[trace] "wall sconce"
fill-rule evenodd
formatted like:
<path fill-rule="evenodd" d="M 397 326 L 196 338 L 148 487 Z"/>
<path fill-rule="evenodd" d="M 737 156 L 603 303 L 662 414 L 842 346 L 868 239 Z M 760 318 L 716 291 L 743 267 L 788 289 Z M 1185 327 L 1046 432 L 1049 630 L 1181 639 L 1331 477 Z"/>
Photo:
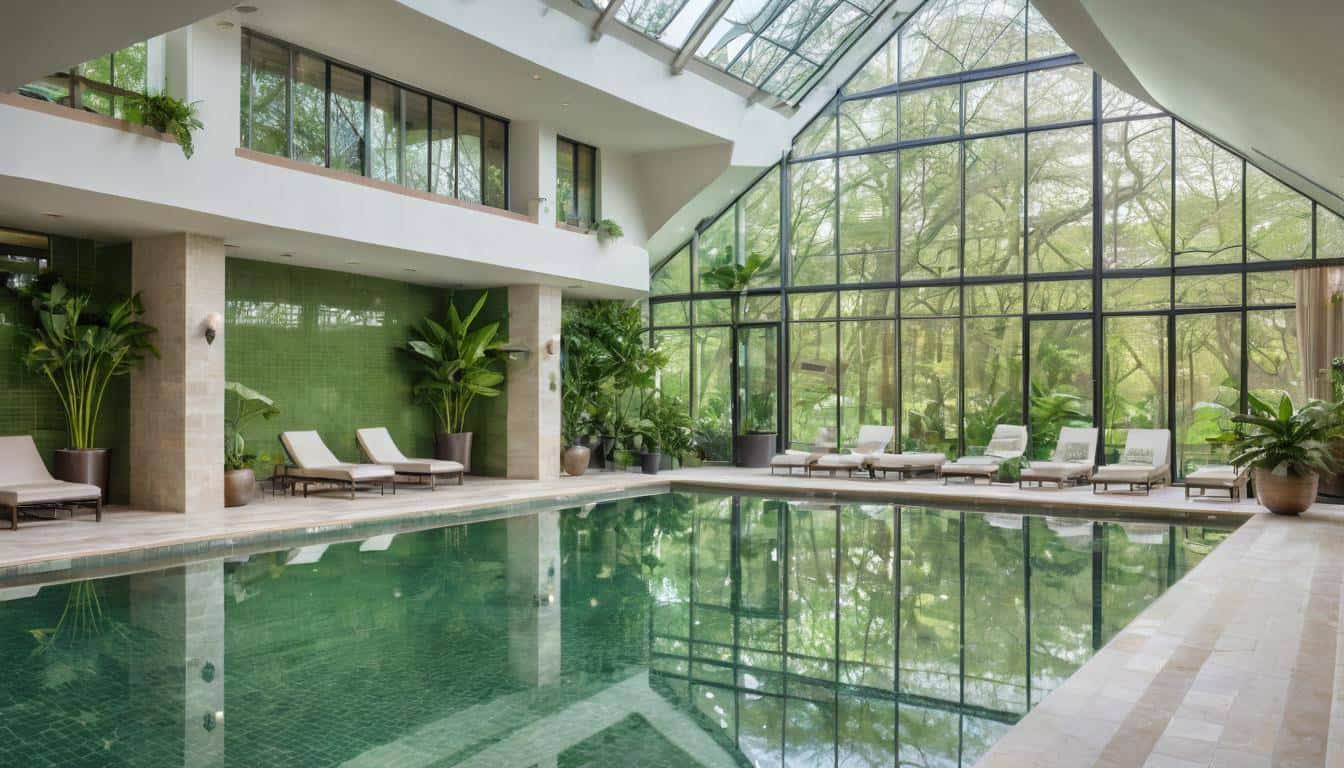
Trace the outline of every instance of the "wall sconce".
<path fill-rule="evenodd" d="M 214 312 L 207 315 L 204 321 L 204 335 L 207 343 L 212 345 L 223 325 L 223 317 L 219 312 Z"/>
<path fill-rule="evenodd" d="M 557 334 L 545 340 L 544 348 L 546 355 L 552 357 L 559 353 L 560 345 L 560 338 Z"/>

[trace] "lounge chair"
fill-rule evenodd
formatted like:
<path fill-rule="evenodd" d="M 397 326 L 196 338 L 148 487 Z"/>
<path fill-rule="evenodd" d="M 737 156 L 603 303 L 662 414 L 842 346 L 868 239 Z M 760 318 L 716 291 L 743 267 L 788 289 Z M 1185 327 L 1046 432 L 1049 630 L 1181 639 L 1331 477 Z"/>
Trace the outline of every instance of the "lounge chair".
<path fill-rule="evenodd" d="M 102 490 L 97 486 L 56 480 L 50 475 L 31 436 L 19 435 L 0 437 L 0 510 L 8 509 L 11 530 L 17 530 L 20 510 L 69 507 L 72 511 L 75 506 L 94 506 L 96 522 L 102 519 Z"/>
<path fill-rule="evenodd" d="M 1172 481 L 1168 456 L 1171 432 L 1166 429 L 1129 429 L 1124 450 L 1118 463 L 1104 466 L 1098 469 L 1092 477 L 1093 492 L 1097 492 L 1098 486 L 1109 493 L 1111 485 L 1128 485 L 1128 492 L 1133 493 L 1138 486 L 1142 486 L 1146 496 L 1154 485 L 1168 484 Z"/>
<path fill-rule="evenodd" d="M 834 427 L 822 427 L 818 431 L 810 450 L 789 449 L 773 457 L 769 464 L 772 476 L 777 468 L 785 468 L 790 476 L 795 468 L 802 469 L 805 473 L 809 466 L 823 455 L 829 452 L 833 452 L 837 446 Z"/>
<path fill-rule="evenodd" d="M 280 468 L 281 474 L 280 478 L 291 490 L 295 484 L 303 484 L 303 494 L 306 499 L 311 484 L 332 484 L 348 489 L 351 500 L 355 498 L 355 491 L 362 485 L 378 485 L 382 494 L 389 483 L 396 494 L 395 471 L 391 466 L 342 462 L 329 450 L 316 431 L 292 431 L 282 433 L 280 438 L 286 452 L 290 459 L 290 463 Z"/>
<path fill-rule="evenodd" d="M 1060 489 L 1067 483 L 1074 485 L 1089 481 L 1095 469 L 1095 460 L 1098 437 L 1098 428 L 1062 427 L 1054 450 L 1049 461 L 1031 461 L 1022 471 L 1019 478 L 1019 488 L 1024 488 L 1026 483 L 1034 482 L 1041 487 L 1047 482 L 1055 482 Z"/>
<path fill-rule="evenodd" d="M 808 466 L 808 476 L 817 471 L 827 471 L 832 477 L 838 471 L 845 471 L 850 478 L 854 471 L 865 469 L 869 460 L 874 456 L 879 455 L 894 438 L 895 432 L 893 427 L 874 425 L 862 425 L 849 453 L 828 453 L 822 455 Z"/>
<path fill-rule="evenodd" d="M 396 445 L 385 427 L 357 429 L 357 440 L 363 453 L 372 463 L 392 467 L 398 475 L 417 477 L 421 479 L 428 478 L 431 490 L 436 489 L 437 478 L 441 476 L 456 476 L 458 485 L 463 485 L 464 466 L 459 462 L 431 459 L 407 458 Z"/>
<path fill-rule="evenodd" d="M 874 477 L 880 470 L 885 478 L 889 472 L 895 472 L 901 480 L 923 472 L 937 475 L 948 460 L 946 454 L 939 452 L 903 452 L 901 453 L 879 453 L 869 457 L 866 466 Z"/>
<path fill-rule="evenodd" d="M 1245 498 L 1250 476 L 1250 464 L 1239 468 L 1232 465 L 1207 465 L 1199 468 L 1185 477 L 1185 498 L 1190 498 L 1192 490 L 1199 489 L 1199 497 L 1204 497 L 1208 490 L 1226 490 L 1230 501 L 1239 501 Z"/>
<path fill-rule="evenodd" d="M 957 461 L 944 464 L 940 471 L 945 483 L 951 477 L 968 478 L 973 485 L 981 477 L 992 483 L 1003 462 L 1023 456 L 1027 448 L 1028 437 L 1027 428 L 1023 426 L 999 424 L 995 429 L 988 444 L 981 455 L 970 455 L 961 457 Z"/>

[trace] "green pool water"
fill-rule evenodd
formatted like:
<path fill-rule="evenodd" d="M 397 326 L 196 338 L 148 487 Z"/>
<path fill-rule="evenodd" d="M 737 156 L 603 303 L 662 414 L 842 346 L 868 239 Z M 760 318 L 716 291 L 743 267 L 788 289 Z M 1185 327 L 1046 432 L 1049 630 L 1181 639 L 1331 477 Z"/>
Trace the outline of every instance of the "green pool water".
<path fill-rule="evenodd" d="M 1228 534 L 1221 529 L 873 505 L 676 493 L 416 532 L 215 560 L 127 576 L 47 585 L 0 585 L 0 765 L 6 766 L 817 766 L 966 766 Z"/>

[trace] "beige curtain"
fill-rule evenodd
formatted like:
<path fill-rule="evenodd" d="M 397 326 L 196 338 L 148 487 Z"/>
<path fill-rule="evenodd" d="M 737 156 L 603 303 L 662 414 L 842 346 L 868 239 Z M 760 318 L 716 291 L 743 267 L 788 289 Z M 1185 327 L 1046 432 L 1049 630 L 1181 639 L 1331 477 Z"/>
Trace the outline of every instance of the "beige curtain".
<path fill-rule="evenodd" d="M 1294 274 L 1297 305 L 1296 317 L 1297 333 L 1301 355 L 1304 387 L 1308 397 L 1327 400 L 1331 399 L 1330 366 L 1332 358 L 1344 356 L 1344 267 L 1312 267 L 1296 270 Z"/>

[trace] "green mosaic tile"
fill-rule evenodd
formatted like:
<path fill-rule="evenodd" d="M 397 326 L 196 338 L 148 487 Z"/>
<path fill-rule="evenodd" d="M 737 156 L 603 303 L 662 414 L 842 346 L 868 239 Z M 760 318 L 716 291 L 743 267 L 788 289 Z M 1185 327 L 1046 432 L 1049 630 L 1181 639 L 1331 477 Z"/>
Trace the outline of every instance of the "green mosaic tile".
<path fill-rule="evenodd" d="M 442 289 L 331 271 L 229 258 L 226 267 L 226 376 L 272 397 L 282 413 L 274 419 L 253 424 L 244 434 L 251 448 L 278 460 L 284 457 L 277 435 L 286 430 L 316 429 L 339 459 L 359 462 L 356 428 L 385 425 L 407 455 L 431 456 L 435 426 L 431 410 L 415 402 L 412 393 L 414 379 L 410 362 L 399 348 L 408 338 L 410 325 L 427 315 L 442 317 L 448 296 Z M 504 474 L 504 425 L 506 406 L 502 398 L 477 404 L 469 420 L 476 433 L 472 470 L 479 474 Z M 507 293 L 496 289 L 485 314 L 500 318 L 507 309 Z M 270 466 L 261 466 L 258 473 L 267 477 Z"/>
<path fill-rule="evenodd" d="M 67 434 L 59 398 L 45 380 L 27 371 L 19 358 L 17 325 L 31 322 L 31 313 L 11 291 L 0 289 L 0 392 L 0 434 L 28 434 L 33 436 L 44 459 L 50 467 L 53 451 L 67 446 Z M 50 243 L 51 269 L 75 287 L 91 291 L 99 304 L 127 294 L 131 291 L 130 244 L 100 246 L 92 241 L 52 236 Z M 111 450 L 112 463 L 110 496 L 113 503 L 125 503 L 129 489 L 129 378 L 122 378 L 111 383 L 106 394 L 97 433 L 101 444 Z"/>

